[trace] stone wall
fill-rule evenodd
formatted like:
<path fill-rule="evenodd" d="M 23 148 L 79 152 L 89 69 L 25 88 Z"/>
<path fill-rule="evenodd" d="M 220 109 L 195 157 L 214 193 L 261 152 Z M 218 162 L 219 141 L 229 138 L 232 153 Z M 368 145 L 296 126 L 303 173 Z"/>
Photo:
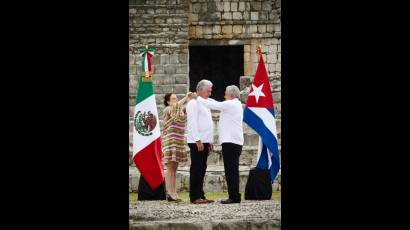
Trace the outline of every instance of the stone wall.
<path fill-rule="evenodd" d="M 146 45 L 155 49 L 159 54 L 152 59 L 153 77 L 159 115 L 163 111 L 162 99 L 165 93 L 174 92 L 180 99 L 189 89 L 189 45 L 244 45 L 244 73 L 240 78 L 241 100 L 245 102 L 258 63 L 257 48 L 261 43 L 264 58 L 275 102 L 278 136 L 280 145 L 281 127 L 281 45 L 280 0 L 260 1 L 234 0 L 129 0 L 129 44 L 137 48 L 142 48 Z M 138 77 L 141 70 L 140 59 L 130 55 L 129 86 L 130 144 L 130 154 L 132 154 L 132 119 L 138 82 Z M 241 157 L 241 162 L 255 162 L 256 156 L 256 146 L 258 138 L 254 131 L 244 124 L 245 148 L 251 149 Z M 218 113 L 214 113 L 215 128 L 219 119 Z M 209 165 L 222 166 L 209 159 Z M 220 157 L 220 153 L 216 152 L 216 158 Z M 215 141 L 217 133 L 215 129 Z"/>
<path fill-rule="evenodd" d="M 146 45 L 155 49 L 160 54 L 152 59 L 153 69 L 153 78 L 158 105 L 161 105 L 161 100 L 165 92 L 173 92 L 179 95 L 187 93 L 188 75 L 188 15 L 187 13 L 189 9 L 187 0 L 139 0 L 135 1 L 130 1 L 129 12 L 129 34 L 130 45 L 140 49 Z M 140 59 L 135 60 L 135 56 L 130 56 L 130 79 L 129 83 L 130 87 L 129 91 L 130 95 L 130 116 L 132 116 L 136 93 L 138 77 L 141 70 Z M 158 111 L 163 111 L 160 107 Z"/>
<path fill-rule="evenodd" d="M 189 88 L 189 57 L 188 48 L 189 44 L 221 45 L 244 44 L 244 71 L 240 86 L 244 93 L 242 100 L 245 101 L 252 79 L 257 67 L 258 57 L 255 51 L 258 45 L 262 45 L 266 66 L 271 83 L 277 116 L 280 124 L 280 108 L 281 99 L 280 95 L 281 61 L 280 1 L 281 0 L 259 1 L 231 0 L 227 1 L 213 0 L 209 1 L 201 0 L 130 0 L 129 15 L 129 27 L 130 45 L 139 48 L 148 45 L 158 51 L 159 55 L 153 58 L 153 76 L 159 112 L 162 112 L 162 99 L 165 92 L 173 92 L 181 97 Z M 137 88 L 138 75 L 141 70 L 139 59 L 130 56 L 129 92 L 130 96 L 130 119 L 133 113 Z"/>
<path fill-rule="evenodd" d="M 189 6 L 190 10 L 189 19 L 189 40 L 219 40 L 232 41 L 227 44 L 245 44 L 244 48 L 245 52 L 244 57 L 244 75 L 252 75 L 255 73 L 257 60 L 256 49 L 260 42 L 265 53 L 263 58 L 268 62 L 267 69 L 269 74 L 276 75 L 280 75 L 280 40 L 281 36 L 280 27 L 280 1 L 247 1 L 243 0 L 215 1 L 191 0 Z"/>

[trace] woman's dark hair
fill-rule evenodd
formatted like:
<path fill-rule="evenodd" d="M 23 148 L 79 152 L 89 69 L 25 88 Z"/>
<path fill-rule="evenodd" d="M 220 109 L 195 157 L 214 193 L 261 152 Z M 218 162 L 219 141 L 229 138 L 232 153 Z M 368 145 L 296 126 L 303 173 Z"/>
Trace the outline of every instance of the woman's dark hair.
<path fill-rule="evenodd" d="M 172 94 L 173 93 L 168 93 L 166 95 L 165 93 L 163 104 L 164 102 L 165 107 L 166 106 L 170 105 L 168 103 L 169 100 L 170 102 L 170 98 Z"/>

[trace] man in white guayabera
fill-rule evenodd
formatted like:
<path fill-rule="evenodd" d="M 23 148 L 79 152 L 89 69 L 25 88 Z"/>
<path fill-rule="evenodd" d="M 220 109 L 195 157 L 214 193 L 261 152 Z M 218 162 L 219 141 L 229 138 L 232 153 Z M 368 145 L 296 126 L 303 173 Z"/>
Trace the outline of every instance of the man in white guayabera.
<path fill-rule="evenodd" d="M 210 109 L 198 103 L 197 100 L 190 100 L 186 106 L 187 118 L 187 142 L 190 149 L 191 164 L 190 169 L 190 181 L 189 194 L 191 203 L 196 204 L 201 204 L 214 202 L 214 201 L 206 199 L 203 189 L 204 177 L 206 172 L 208 156 L 213 147 L 213 123 Z M 203 79 L 197 85 L 196 90 L 197 96 L 206 99 L 211 95 L 212 89 L 212 83 L 208 80 Z"/>
<path fill-rule="evenodd" d="M 197 97 L 198 104 L 204 105 L 208 108 L 221 111 L 218 127 L 219 141 L 221 143 L 226 181 L 227 181 L 229 198 L 220 202 L 223 204 L 240 203 L 241 199 L 241 195 L 239 192 L 239 158 L 241 153 L 244 140 L 243 133 L 243 109 L 242 104 L 239 99 L 240 95 L 240 92 L 238 87 L 234 85 L 226 86 L 225 97 L 224 95 L 225 101 L 221 102 L 216 101 L 210 98 Z"/>

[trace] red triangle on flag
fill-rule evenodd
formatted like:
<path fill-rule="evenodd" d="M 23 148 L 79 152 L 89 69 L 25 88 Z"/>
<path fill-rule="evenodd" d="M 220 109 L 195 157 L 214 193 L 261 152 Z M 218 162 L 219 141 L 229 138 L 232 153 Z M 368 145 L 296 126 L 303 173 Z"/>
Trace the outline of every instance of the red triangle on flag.
<path fill-rule="evenodd" d="M 256 73 L 254 77 L 253 82 L 251 86 L 250 92 L 247 99 L 246 106 L 248 107 L 271 108 L 273 108 L 273 100 L 272 93 L 264 61 L 261 52 L 259 52 L 259 61 Z"/>

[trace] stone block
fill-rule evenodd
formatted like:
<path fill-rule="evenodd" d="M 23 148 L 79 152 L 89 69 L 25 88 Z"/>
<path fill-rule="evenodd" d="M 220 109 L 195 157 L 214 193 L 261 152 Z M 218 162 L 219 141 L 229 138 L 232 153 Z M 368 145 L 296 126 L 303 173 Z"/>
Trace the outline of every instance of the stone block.
<path fill-rule="evenodd" d="M 221 32 L 221 26 L 219 25 L 214 25 L 213 28 L 213 32 L 212 30 L 213 34 L 220 34 Z"/>
<path fill-rule="evenodd" d="M 154 22 L 156 23 L 154 24 L 164 24 L 165 23 L 165 19 L 161 18 L 155 18 Z"/>
<path fill-rule="evenodd" d="M 244 145 L 253 146 L 258 146 L 259 142 L 259 136 L 257 134 L 253 133 L 244 133 Z"/>
<path fill-rule="evenodd" d="M 179 54 L 179 58 L 178 56 L 179 60 L 179 63 L 183 64 L 187 64 L 188 62 L 188 55 L 186 54 Z"/>
<path fill-rule="evenodd" d="M 233 12 L 237 11 L 238 7 L 238 3 L 236 2 L 231 2 L 230 8 L 232 9 L 229 9 Z"/>
<path fill-rule="evenodd" d="M 243 19 L 248 21 L 249 19 L 250 21 L 250 12 L 246 11 L 244 12 L 243 13 Z"/>
<path fill-rule="evenodd" d="M 245 2 L 245 11 L 250 11 L 250 9 L 251 11 L 250 2 Z"/>
<path fill-rule="evenodd" d="M 276 63 L 274 62 L 276 59 L 276 55 L 274 54 L 268 54 L 267 57 L 266 61 L 269 63 Z"/>
<path fill-rule="evenodd" d="M 275 64 L 268 64 L 268 70 L 269 72 L 273 72 L 276 71 L 275 66 Z"/>
<path fill-rule="evenodd" d="M 281 93 L 279 92 L 275 92 L 277 93 L 272 93 L 273 99 L 275 103 L 280 103 L 281 99 Z"/>
<path fill-rule="evenodd" d="M 190 14 L 189 19 L 190 22 L 197 22 L 198 20 L 198 14 Z"/>
<path fill-rule="evenodd" d="M 210 1 L 212 2 L 208 2 L 207 4 L 207 8 L 206 12 L 209 13 L 213 13 L 217 11 L 217 7 L 216 2 Z"/>
<path fill-rule="evenodd" d="M 202 37 L 203 33 L 203 31 L 202 26 L 196 26 L 195 33 L 196 33 L 196 37 L 198 38 Z"/>
<path fill-rule="evenodd" d="M 266 1 L 262 2 L 262 9 L 266 11 L 271 11 L 272 9 L 272 5 L 271 1 Z"/>
<path fill-rule="evenodd" d="M 245 53 L 249 53 L 250 51 L 250 45 L 244 45 L 244 51 Z"/>
<path fill-rule="evenodd" d="M 166 54 L 161 54 L 160 57 L 160 64 L 162 65 L 169 64 L 169 56 Z"/>
<path fill-rule="evenodd" d="M 276 32 L 280 32 L 281 30 L 281 25 L 279 24 L 274 24 L 274 31 Z"/>
<path fill-rule="evenodd" d="M 163 74 L 164 73 L 164 69 L 162 65 L 155 65 L 157 66 L 153 67 L 153 74 Z"/>
<path fill-rule="evenodd" d="M 245 52 L 244 55 L 244 62 L 249 62 L 250 60 L 250 53 L 249 52 Z"/>
<path fill-rule="evenodd" d="M 176 73 L 179 74 L 188 74 L 188 65 L 186 64 L 179 64 L 176 69 Z"/>
<path fill-rule="evenodd" d="M 238 11 L 242 12 L 245 11 L 245 2 L 239 2 L 238 9 Z"/>
<path fill-rule="evenodd" d="M 233 28 L 233 33 L 238 34 L 242 33 L 242 25 L 234 25 Z"/>
<path fill-rule="evenodd" d="M 168 64 L 164 66 L 164 73 L 167 74 L 175 74 L 176 72 L 176 68 L 175 64 Z"/>
<path fill-rule="evenodd" d="M 230 2 L 224 2 L 224 10 L 225 12 L 229 12 L 230 10 Z"/>
<path fill-rule="evenodd" d="M 213 30 L 212 26 L 203 26 L 203 34 L 209 34 L 207 35 L 212 34 L 212 28 Z"/>
<path fill-rule="evenodd" d="M 258 20 L 259 19 L 258 14 L 259 16 L 259 12 L 251 12 L 251 20 Z"/>
<path fill-rule="evenodd" d="M 281 71 L 281 64 L 280 63 L 276 63 L 275 66 L 276 71 Z"/>
<path fill-rule="evenodd" d="M 130 179 L 131 189 L 134 193 L 135 192 L 138 190 L 138 185 L 140 176 L 139 172 L 138 174 L 134 173 L 136 174 L 130 175 Z"/>
<path fill-rule="evenodd" d="M 222 20 L 221 19 L 221 13 L 219 12 L 215 12 L 217 13 L 213 13 L 211 16 L 212 19 L 218 21 Z"/>
<path fill-rule="evenodd" d="M 201 12 L 202 7 L 201 4 L 202 3 L 195 3 L 193 4 L 192 5 L 192 11 L 193 13 L 197 13 Z"/>
<path fill-rule="evenodd" d="M 250 33 L 257 33 L 257 25 L 251 25 L 250 28 Z"/>
<path fill-rule="evenodd" d="M 266 31 L 266 25 L 260 25 L 256 26 L 258 27 L 258 33 L 265 33 Z"/>
<path fill-rule="evenodd" d="M 223 25 L 222 28 L 222 33 L 225 34 L 232 34 L 232 25 Z"/>
<path fill-rule="evenodd" d="M 178 64 L 179 63 L 178 59 L 178 55 L 176 54 L 170 54 L 169 56 L 170 62 L 168 63 L 173 64 Z"/>
<path fill-rule="evenodd" d="M 188 91 L 187 84 L 175 84 L 177 85 L 173 85 L 173 90 L 172 92 L 176 94 L 186 94 Z"/>
<path fill-rule="evenodd" d="M 190 26 L 189 29 L 189 37 L 191 38 L 195 38 L 196 36 L 196 32 L 195 31 L 196 27 L 194 26 Z"/>
<path fill-rule="evenodd" d="M 252 1 L 253 2 L 250 2 L 252 12 L 253 11 L 260 11 L 261 9 L 261 2 Z"/>
<path fill-rule="evenodd" d="M 268 24 L 266 27 L 266 32 L 270 33 L 274 32 L 274 25 L 272 24 Z"/>
<path fill-rule="evenodd" d="M 234 12 L 232 16 L 232 19 L 235 20 L 242 20 L 242 13 L 240 12 Z"/>
<path fill-rule="evenodd" d="M 215 3 L 216 5 L 216 10 L 219 11 L 223 11 L 224 9 L 224 2 L 217 2 Z"/>
<path fill-rule="evenodd" d="M 232 20 L 232 13 L 230 12 L 224 12 L 222 15 L 222 19 L 227 20 Z"/>
<path fill-rule="evenodd" d="M 260 11 L 259 14 L 259 20 L 268 20 L 268 13 L 265 11 Z"/>
<path fill-rule="evenodd" d="M 209 192 L 216 192 L 227 191 L 227 186 L 226 184 L 225 177 L 223 174 L 215 175 L 211 174 L 207 174 L 204 178 L 204 191 Z"/>
<path fill-rule="evenodd" d="M 175 80 L 175 84 L 187 84 L 188 82 L 188 76 L 185 74 L 175 74 L 174 76 Z"/>

